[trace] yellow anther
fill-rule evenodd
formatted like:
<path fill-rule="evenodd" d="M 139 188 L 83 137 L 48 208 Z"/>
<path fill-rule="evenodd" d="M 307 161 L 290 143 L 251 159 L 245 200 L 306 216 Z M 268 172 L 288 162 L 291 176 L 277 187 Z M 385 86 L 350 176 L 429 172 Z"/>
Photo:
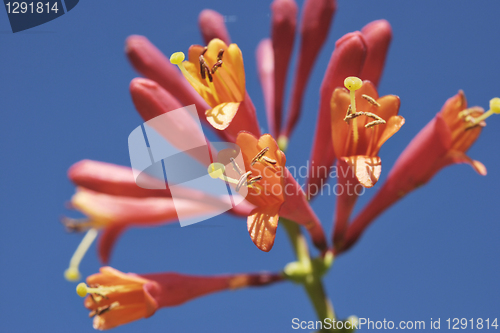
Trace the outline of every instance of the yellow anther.
<path fill-rule="evenodd" d="M 371 104 L 375 106 L 380 107 L 381 105 L 373 98 L 372 97 L 365 94 L 362 94 L 362 97 L 365 99 Z"/>
<path fill-rule="evenodd" d="M 71 282 L 76 282 L 80 280 L 81 279 L 81 275 L 77 267 L 69 267 L 69 268 L 65 270 L 64 275 L 65 279 Z"/>
<path fill-rule="evenodd" d="M 77 294 L 81 297 L 85 297 L 88 293 L 88 288 L 86 284 L 82 282 L 77 285 L 76 290 Z"/>
<path fill-rule="evenodd" d="M 257 161 L 258 163 L 267 152 L 269 149 L 269 147 L 266 147 L 260 151 L 252 160 L 251 165 L 252 167 Z"/>
<path fill-rule="evenodd" d="M 225 170 L 225 166 L 221 163 L 216 162 L 211 164 L 210 164 L 208 168 L 208 174 L 214 179 L 216 179 L 222 177 Z"/>
<path fill-rule="evenodd" d="M 498 114 L 500 114 L 500 98 L 496 97 L 490 100 L 490 109 L 493 113 Z"/>
<path fill-rule="evenodd" d="M 344 80 L 344 84 L 347 89 L 351 91 L 354 91 L 359 89 L 362 87 L 363 83 L 361 79 L 357 77 L 351 76 L 352 77 L 348 77 Z"/>
<path fill-rule="evenodd" d="M 185 56 L 183 52 L 176 52 L 171 55 L 170 60 L 171 63 L 177 65 L 181 64 L 185 59 Z"/>

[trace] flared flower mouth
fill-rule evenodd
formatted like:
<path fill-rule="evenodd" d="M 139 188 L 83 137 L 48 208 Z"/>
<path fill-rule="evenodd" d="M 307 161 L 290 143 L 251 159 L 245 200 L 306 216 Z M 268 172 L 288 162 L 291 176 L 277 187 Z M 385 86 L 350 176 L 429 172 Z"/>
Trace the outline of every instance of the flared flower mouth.
<path fill-rule="evenodd" d="M 285 154 L 279 148 L 273 137 L 267 133 L 258 139 L 250 133 L 240 132 L 237 137 L 236 142 L 240 149 L 243 161 L 243 167 L 238 165 L 237 161 L 231 156 L 223 156 L 222 160 L 230 161 L 230 165 L 227 169 L 219 162 L 211 164 L 208 169 L 209 174 L 214 178 L 219 178 L 229 183 L 240 193 L 243 188 L 246 192 L 246 200 L 256 206 L 247 218 L 247 225 L 251 238 L 258 248 L 264 251 L 270 251 L 273 245 L 279 218 L 279 211 L 285 200 L 284 181 L 284 170 L 286 162 Z M 226 155 L 223 151 L 218 154 Z"/>
<path fill-rule="evenodd" d="M 206 47 L 195 45 L 191 46 L 188 53 L 188 60 L 184 62 L 184 54 L 180 52 L 174 53 L 170 58 L 172 63 L 178 65 L 187 80 L 212 109 L 206 111 L 206 117 L 210 124 L 215 128 L 221 130 L 227 128 L 236 114 L 241 103 L 245 97 L 245 74 L 242 54 L 239 48 L 235 43 L 228 46 L 220 39 L 213 39 Z"/>
<path fill-rule="evenodd" d="M 335 155 L 352 169 L 361 185 L 371 188 L 378 180 L 381 170 L 381 162 L 378 153 L 383 144 L 401 128 L 405 121 L 398 113 L 400 104 L 399 97 L 392 95 L 380 97 L 372 83 L 368 81 L 362 82 L 358 77 L 347 77 L 344 84 L 348 90 L 338 87 L 333 93 L 331 101 L 332 136 Z"/>
<path fill-rule="evenodd" d="M 87 284 L 81 282 L 77 287 L 77 292 L 82 298 L 87 295 L 84 304 L 90 311 L 89 316 L 94 319 L 93 325 L 95 329 L 102 330 L 109 329 L 143 318 L 147 318 L 154 314 L 159 305 L 151 293 L 158 293 L 159 287 L 156 282 L 148 280 L 133 274 L 126 274 L 110 267 L 101 267 L 100 273 L 87 277 Z"/>

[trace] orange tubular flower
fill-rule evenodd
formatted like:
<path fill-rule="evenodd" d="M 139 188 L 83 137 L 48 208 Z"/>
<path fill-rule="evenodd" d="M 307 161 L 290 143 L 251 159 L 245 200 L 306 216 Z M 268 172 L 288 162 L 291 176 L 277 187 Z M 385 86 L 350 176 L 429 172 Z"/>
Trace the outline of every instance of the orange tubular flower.
<path fill-rule="evenodd" d="M 190 47 L 188 55 L 188 61 L 183 61 L 183 54 L 179 53 L 175 53 L 171 58 L 172 63 L 179 65 L 185 77 L 202 98 L 213 108 L 206 111 L 206 117 L 210 124 L 217 129 L 222 130 L 228 127 L 235 115 L 245 97 L 245 77 L 243 60 L 241 51 L 236 44 L 230 44 L 229 47 L 220 39 L 213 39 L 206 48 L 199 45 L 194 45 Z"/>
<path fill-rule="evenodd" d="M 365 187 L 372 187 L 378 181 L 381 171 L 381 160 L 378 153 L 383 143 L 398 131 L 404 123 L 404 118 L 398 115 L 400 103 L 399 97 L 392 95 L 379 97 L 375 87 L 368 81 L 362 82 L 358 77 L 348 77 L 345 81 L 345 85 L 351 91 L 341 88 L 335 89 L 331 102 L 332 134 L 334 151 L 338 159 L 338 180 L 343 192 L 337 198 L 337 206 L 335 219 L 334 242 L 341 242 L 351 213 L 357 198 L 357 190 L 351 191 L 349 185 L 357 186 L 359 184 Z"/>
<path fill-rule="evenodd" d="M 285 168 L 286 158 L 271 135 L 265 134 L 258 139 L 251 134 L 243 132 L 239 134 L 236 140 L 236 144 L 240 147 L 244 162 L 245 170 L 248 170 L 247 174 L 241 175 L 241 179 L 246 180 L 248 187 L 248 193 L 245 199 L 257 207 L 249 214 L 247 221 L 247 226 L 252 240 L 259 249 L 266 252 L 270 251 L 273 246 L 279 217 L 279 211 L 284 201 L 284 181 L 283 168 Z"/>
<path fill-rule="evenodd" d="M 253 286 L 263 286 L 283 280 L 280 274 L 259 273 L 255 274 L 237 274 L 222 276 L 199 276 L 183 275 L 175 273 L 163 273 L 140 275 L 130 273 L 126 274 L 110 267 L 101 267 L 100 273 L 92 275 L 87 278 L 87 284 L 81 282 L 76 289 L 78 295 L 85 298 L 84 305 L 91 311 L 89 315 L 93 318 L 93 328 L 100 330 L 110 329 L 133 321 L 152 316 L 159 308 L 179 305 L 195 298 L 219 291 L 232 290 Z"/>
<path fill-rule="evenodd" d="M 372 187 L 378 180 L 381 169 L 381 161 L 378 153 L 382 145 L 404 125 L 404 118 L 398 115 L 400 103 L 399 97 L 392 95 L 383 96 L 379 98 L 375 87 L 368 81 L 362 82 L 357 78 L 350 77 L 346 79 L 346 86 L 350 89 L 350 93 L 344 88 L 338 88 L 334 91 L 331 102 L 332 132 L 334 151 L 339 160 L 343 160 L 352 170 L 359 183 L 365 187 Z"/>
<path fill-rule="evenodd" d="M 416 136 L 402 153 L 391 170 L 385 183 L 369 203 L 355 219 L 349 227 L 345 235 L 345 241 L 342 247 L 336 246 L 337 253 L 345 251 L 351 247 L 361 236 L 372 221 L 389 207 L 410 192 L 425 184 L 440 170 L 449 165 L 460 163 L 468 163 L 479 175 L 486 175 L 487 171 L 483 163 L 471 159 L 466 152 L 479 136 L 485 124 L 484 120 L 491 115 L 500 113 L 500 98 L 495 98 L 490 101 L 490 110 L 485 113 L 481 107 L 467 108 L 467 103 L 464 92 L 460 91 L 456 95 L 448 99 L 440 111 Z"/>

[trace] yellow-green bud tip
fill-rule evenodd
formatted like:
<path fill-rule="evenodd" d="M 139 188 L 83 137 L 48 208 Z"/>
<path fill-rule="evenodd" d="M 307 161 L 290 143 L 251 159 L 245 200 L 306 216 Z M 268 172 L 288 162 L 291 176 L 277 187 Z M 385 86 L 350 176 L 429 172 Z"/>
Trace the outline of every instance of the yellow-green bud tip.
<path fill-rule="evenodd" d="M 353 315 L 352 315 L 348 317 L 346 321 L 350 322 L 351 331 L 355 331 L 354 330 L 353 328 L 357 327 L 359 323 L 359 320 L 357 316 Z"/>
<path fill-rule="evenodd" d="M 490 100 L 490 110 L 492 110 L 492 112 L 496 114 L 500 114 L 500 98 L 496 97 Z"/>
<path fill-rule="evenodd" d="M 360 89 L 363 83 L 361 79 L 357 77 L 351 76 L 352 77 L 347 77 L 344 81 L 344 83 L 345 87 L 351 91 L 354 91 Z"/>
<path fill-rule="evenodd" d="M 217 162 L 209 165 L 208 170 L 207 170 L 209 175 L 214 179 L 220 178 L 223 174 L 225 170 L 225 166 L 221 163 L 217 163 Z"/>
<path fill-rule="evenodd" d="M 170 60 L 171 63 L 177 65 L 181 64 L 184 60 L 185 58 L 185 56 L 183 52 L 176 52 L 171 55 Z"/>
<path fill-rule="evenodd" d="M 285 136 L 281 135 L 278 139 L 277 143 L 279 148 L 284 152 L 287 150 L 288 142 L 288 138 Z"/>
<path fill-rule="evenodd" d="M 79 273 L 78 268 L 72 267 L 69 268 L 64 271 L 64 275 L 65 279 L 71 282 L 76 282 L 80 280 L 81 278 L 80 271 Z"/>
<path fill-rule="evenodd" d="M 76 290 L 77 294 L 81 297 L 85 297 L 86 296 L 88 292 L 88 288 L 86 284 L 82 282 L 77 285 Z"/>

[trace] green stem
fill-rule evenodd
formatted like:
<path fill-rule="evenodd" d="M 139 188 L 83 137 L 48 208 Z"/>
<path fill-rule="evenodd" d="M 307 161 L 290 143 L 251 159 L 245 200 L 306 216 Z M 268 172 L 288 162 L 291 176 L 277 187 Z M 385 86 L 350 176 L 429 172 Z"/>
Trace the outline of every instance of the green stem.
<path fill-rule="evenodd" d="M 326 295 L 322 282 L 320 273 L 315 270 L 312 264 L 307 242 L 302 233 L 299 225 L 291 221 L 284 219 L 280 219 L 280 224 L 285 228 L 293 247 L 297 257 L 297 260 L 306 267 L 310 267 L 310 272 L 302 283 L 312 303 L 318 317 L 322 321 L 327 318 L 334 320 L 336 318 L 331 301 L 329 299 Z"/>

